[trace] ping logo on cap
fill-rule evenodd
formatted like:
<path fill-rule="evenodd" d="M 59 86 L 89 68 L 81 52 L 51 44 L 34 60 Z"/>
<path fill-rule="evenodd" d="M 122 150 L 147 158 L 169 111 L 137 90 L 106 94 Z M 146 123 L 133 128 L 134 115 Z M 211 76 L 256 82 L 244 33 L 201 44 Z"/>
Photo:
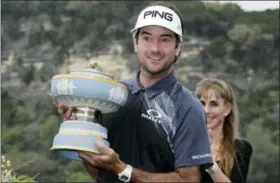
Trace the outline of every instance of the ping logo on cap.
<path fill-rule="evenodd" d="M 154 25 L 163 27 L 168 29 L 172 31 L 179 36 L 180 41 L 182 41 L 183 40 L 181 19 L 178 14 L 173 10 L 167 7 L 158 5 L 154 5 L 156 6 L 150 6 L 141 11 L 139 15 L 136 23 L 134 28 L 130 32 L 135 36 L 137 32 L 138 29 L 143 27 L 148 26 Z"/>
<path fill-rule="evenodd" d="M 148 11 L 144 12 L 144 18 L 143 16 L 144 20 L 147 16 L 158 18 L 157 17 L 163 18 L 168 21 L 172 22 L 173 18 L 173 15 L 171 13 L 165 12 L 164 11 L 160 12 L 156 10 L 150 10 L 152 11 Z"/>

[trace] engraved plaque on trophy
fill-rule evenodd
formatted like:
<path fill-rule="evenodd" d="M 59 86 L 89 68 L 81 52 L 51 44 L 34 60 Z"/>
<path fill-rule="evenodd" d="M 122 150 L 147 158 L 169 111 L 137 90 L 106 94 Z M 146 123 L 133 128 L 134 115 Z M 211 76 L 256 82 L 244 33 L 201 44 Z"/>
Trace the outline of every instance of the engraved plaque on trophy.
<path fill-rule="evenodd" d="M 107 140 L 107 129 L 100 123 L 99 119 L 100 115 L 117 111 L 122 106 L 126 103 L 128 92 L 125 85 L 115 80 L 111 77 L 102 73 L 92 67 L 91 69 L 81 69 L 73 70 L 68 74 L 61 74 L 53 76 L 51 83 L 51 95 L 58 104 L 63 104 L 67 106 L 71 106 L 76 108 L 76 112 L 77 120 L 67 120 L 62 122 L 58 133 L 54 138 L 51 150 L 63 157 L 74 160 L 79 160 L 78 151 L 87 151 L 96 153 L 100 153 L 97 147 L 95 147 L 95 142 L 99 141 L 109 147 L 110 145 Z"/>

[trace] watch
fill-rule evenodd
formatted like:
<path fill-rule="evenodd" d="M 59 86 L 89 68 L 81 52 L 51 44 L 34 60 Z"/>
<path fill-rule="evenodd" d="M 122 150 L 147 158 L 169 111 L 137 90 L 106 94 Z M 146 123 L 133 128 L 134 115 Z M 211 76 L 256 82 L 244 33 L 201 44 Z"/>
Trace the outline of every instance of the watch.
<path fill-rule="evenodd" d="M 131 178 L 132 170 L 132 166 L 128 165 L 127 166 L 123 171 L 118 174 L 119 181 L 120 180 L 124 182 L 129 182 Z"/>
<path fill-rule="evenodd" d="M 215 173 L 219 170 L 219 167 L 217 163 L 215 161 L 213 165 L 213 166 L 210 167 L 205 170 L 205 171 L 211 175 Z"/>

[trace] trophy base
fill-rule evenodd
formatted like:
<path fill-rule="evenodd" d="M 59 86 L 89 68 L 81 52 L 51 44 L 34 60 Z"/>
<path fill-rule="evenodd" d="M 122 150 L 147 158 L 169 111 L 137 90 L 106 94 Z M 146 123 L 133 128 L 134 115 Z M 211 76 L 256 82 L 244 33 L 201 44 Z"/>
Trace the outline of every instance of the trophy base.
<path fill-rule="evenodd" d="M 68 149 L 66 147 L 62 148 L 64 147 L 57 147 L 57 149 L 55 148 L 50 149 L 55 152 L 55 153 L 61 157 L 72 160 L 81 161 L 82 161 L 78 154 L 78 151 L 85 151 L 94 153 L 99 154 L 99 152 L 94 150 L 89 149 L 85 149 L 78 147 L 72 147 Z M 76 150 L 73 150 L 74 149 Z"/>
<path fill-rule="evenodd" d="M 98 137 L 102 139 L 107 139 L 107 129 L 105 128 L 101 125 L 97 123 L 93 122 L 84 121 L 80 120 L 68 120 L 61 123 L 59 131 L 58 135 L 59 134 L 78 134 L 91 136 Z"/>
<path fill-rule="evenodd" d="M 78 151 L 84 151 L 91 152 L 99 154 L 99 150 L 95 145 L 96 142 L 99 142 L 103 144 L 108 147 L 110 147 L 110 146 L 109 142 L 105 139 L 99 137 L 101 136 L 95 136 L 91 134 L 83 133 L 79 132 L 81 133 L 58 133 L 55 137 L 53 143 L 53 145 L 50 150 L 55 152 L 60 156 L 70 159 L 75 160 L 80 160 L 80 159 L 78 155 Z"/>
<path fill-rule="evenodd" d="M 98 123 L 94 122 L 99 120 L 102 114 L 98 110 L 86 107 L 77 107 L 76 116 L 77 114 L 77 120 L 67 120 L 63 122 L 60 126 L 59 133 L 54 137 L 53 144 L 50 150 L 55 151 L 58 155 L 68 159 L 77 160 L 81 160 L 78 155 L 78 151 L 84 151 L 96 153 L 99 153 L 99 150 L 94 143 L 99 142 L 103 144 L 108 147 L 111 146 L 107 140 L 107 129 Z"/>

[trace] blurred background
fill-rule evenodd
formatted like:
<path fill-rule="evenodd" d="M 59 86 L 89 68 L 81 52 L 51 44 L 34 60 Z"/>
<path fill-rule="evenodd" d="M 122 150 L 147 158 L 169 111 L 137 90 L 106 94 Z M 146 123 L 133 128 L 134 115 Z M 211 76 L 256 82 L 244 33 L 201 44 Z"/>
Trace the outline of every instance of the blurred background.
<path fill-rule="evenodd" d="M 50 82 L 54 74 L 67 73 L 73 68 L 86 69 L 92 60 L 98 63 L 97 69 L 118 79 L 124 79 L 133 75 L 138 70 L 138 62 L 133 50 L 132 38 L 129 32 L 134 25 L 139 11 L 148 4 L 148 1 L 44 1 L 5 1 L 1 0 L 1 130 L 2 174 L 9 175 L 11 169 L 13 176 L 27 175 L 39 182 L 80 182 L 91 181 L 80 163 L 63 159 L 50 152 L 49 149 L 62 121 L 47 95 L 50 90 Z M 242 136 L 250 142 L 254 149 L 249 171 L 248 182 L 279 182 L 279 12 L 279 8 L 250 11 L 246 11 L 236 3 L 226 3 L 194 1 L 172 1 L 183 14 L 185 31 L 184 38 L 183 51 L 175 67 L 175 73 L 181 83 L 193 91 L 197 82 L 205 77 L 216 77 L 221 78 L 232 84 L 237 94 L 240 112 Z"/>

